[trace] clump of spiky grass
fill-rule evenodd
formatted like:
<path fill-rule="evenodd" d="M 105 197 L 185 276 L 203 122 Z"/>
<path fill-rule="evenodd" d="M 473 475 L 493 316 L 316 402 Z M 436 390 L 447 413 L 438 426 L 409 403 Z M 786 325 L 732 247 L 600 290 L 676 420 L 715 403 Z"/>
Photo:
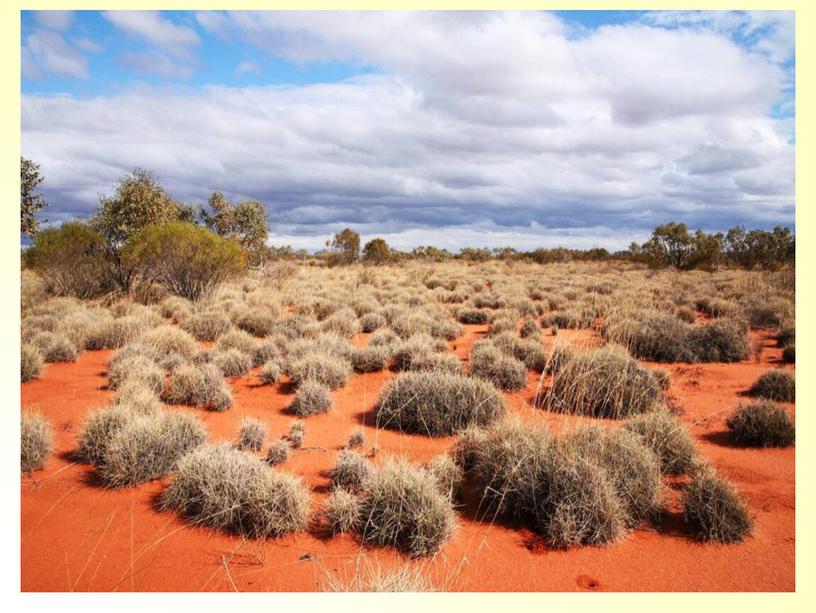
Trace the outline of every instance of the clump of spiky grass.
<path fill-rule="evenodd" d="M 302 445 L 303 439 L 305 435 L 305 427 L 302 421 L 295 421 L 290 425 L 290 429 L 287 437 L 293 449 L 299 449 Z"/>
<path fill-rule="evenodd" d="M 330 388 L 326 385 L 315 380 L 307 379 L 297 389 L 292 407 L 292 410 L 299 416 L 308 416 L 327 412 L 331 409 L 333 401 Z"/>
<path fill-rule="evenodd" d="M 309 380 L 327 386 L 331 389 L 336 389 L 344 385 L 352 373 L 351 364 L 346 360 L 337 356 L 323 355 L 316 353 L 311 353 L 294 361 L 288 366 L 288 370 L 294 384 L 299 385 Z"/>
<path fill-rule="evenodd" d="M 541 330 L 537 322 L 533 318 L 528 316 L 523 319 L 519 332 L 520 337 L 523 338 L 535 337 L 539 335 Z"/>
<path fill-rule="evenodd" d="M 671 384 L 671 372 L 664 368 L 653 368 L 652 373 L 656 379 L 661 390 L 666 391 L 670 388 Z"/>
<path fill-rule="evenodd" d="M 21 415 L 21 473 L 29 473 L 43 468 L 53 449 L 53 429 L 50 424 L 41 414 L 26 412 Z"/>
<path fill-rule="evenodd" d="M 371 471 L 371 464 L 364 456 L 357 452 L 352 450 L 345 449 L 340 452 L 334 468 L 331 472 L 332 486 L 335 488 L 342 488 L 353 491 L 357 491 L 362 488 Z"/>
<path fill-rule="evenodd" d="M 270 360 L 264 363 L 259 373 L 259 378 L 263 384 L 271 385 L 277 382 L 281 378 L 282 372 L 280 365 L 277 361 Z"/>
<path fill-rule="evenodd" d="M 273 466 L 282 464 L 287 461 L 290 447 L 286 440 L 280 439 L 270 445 L 266 457 L 266 462 Z"/>
<path fill-rule="evenodd" d="M 444 351 L 446 348 L 444 342 L 436 339 L 427 334 L 416 334 L 394 345 L 391 352 L 394 359 L 394 364 L 397 370 L 419 370 L 420 366 L 429 364 L 437 353 Z"/>
<path fill-rule="evenodd" d="M 250 418 L 243 418 L 239 424 L 236 447 L 241 450 L 256 451 L 260 450 L 266 437 L 266 426 L 260 419 L 248 417 Z"/>
<path fill-rule="evenodd" d="M 432 436 L 449 434 L 473 425 L 486 425 L 503 415 L 506 409 L 501 393 L 489 382 L 456 374 L 436 372 L 409 372 L 398 375 L 396 379 L 384 389 L 380 396 L 376 411 L 378 425 L 410 432 L 425 433 Z"/>
<path fill-rule="evenodd" d="M 337 487 L 332 492 L 326 504 L 326 516 L 329 528 L 333 534 L 347 533 L 355 530 L 359 521 L 359 501 L 355 495 L 342 487 Z"/>
<path fill-rule="evenodd" d="M 677 475 L 686 474 L 694 463 L 697 453 L 691 434 L 681 422 L 667 410 L 662 409 L 647 414 L 631 418 L 624 423 L 623 428 L 640 436 L 644 444 L 655 453 L 659 461 L 662 473 L 668 475 Z"/>
<path fill-rule="evenodd" d="M 163 399 L 170 404 L 187 404 L 201 407 L 216 411 L 228 410 L 232 403 L 232 394 L 219 368 L 213 364 L 183 366 L 176 371 L 168 387 L 163 395 Z"/>
<path fill-rule="evenodd" d="M 464 470 L 450 456 L 444 455 L 440 455 L 435 457 L 428 465 L 427 469 L 429 474 L 434 480 L 440 492 L 453 501 L 459 491 L 464 479 Z"/>
<path fill-rule="evenodd" d="M 194 523 L 252 538 L 263 538 L 301 531 L 308 525 L 309 494 L 298 478 L 268 468 L 264 462 L 226 445 L 207 445 L 201 446 L 182 457 L 172 472 L 173 481 L 160 498 L 162 508 L 176 510 L 183 516 Z"/>
<path fill-rule="evenodd" d="M 163 370 L 150 358 L 141 354 L 135 354 L 111 360 L 108 369 L 109 388 L 117 389 L 129 381 L 138 382 L 160 394 L 164 387 L 165 376 Z"/>
<path fill-rule="evenodd" d="M 139 414 L 149 414 L 161 410 L 162 406 L 159 396 L 154 388 L 145 382 L 136 378 L 130 378 L 119 386 L 111 404 L 113 406 L 125 406 Z"/>
<path fill-rule="evenodd" d="M 352 366 L 355 371 L 361 373 L 372 372 L 382 370 L 386 367 L 391 356 L 391 351 L 389 347 L 384 345 L 370 345 L 365 347 L 355 347 L 350 355 Z"/>
<path fill-rule="evenodd" d="M 635 433 L 624 429 L 609 431 L 595 425 L 587 426 L 565 436 L 563 442 L 571 452 L 594 463 L 606 472 L 619 498 L 625 514 L 624 523 L 632 528 L 642 520 L 656 517 L 661 507 L 660 495 L 661 479 L 660 465 L 655 453 L 643 443 L 642 439 Z"/>
<path fill-rule="evenodd" d="M 97 472 L 103 483 L 110 487 L 122 487 L 160 478 L 165 475 L 182 455 L 206 441 L 206 432 L 203 425 L 195 416 L 177 412 L 161 412 L 150 415 L 137 415 L 129 412 L 129 417 L 121 427 L 115 430 L 105 445 L 100 462 L 97 466 Z"/>
<path fill-rule="evenodd" d="M 795 440 L 795 426 L 784 409 L 769 402 L 758 402 L 738 407 L 727 417 L 726 421 L 731 437 L 736 443 L 749 446 L 766 447 L 785 447 L 793 445 Z"/>
<path fill-rule="evenodd" d="M 194 314 L 184 319 L 180 324 L 181 328 L 193 335 L 198 341 L 215 341 L 223 334 L 229 331 L 232 326 L 230 319 L 224 314 L 213 312 L 203 312 Z"/>
<path fill-rule="evenodd" d="M 477 309 L 466 308 L 459 311 L 457 317 L 458 321 L 463 324 L 484 324 L 488 323 L 490 319 L 490 315 L 488 311 Z"/>
<path fill-rule="evenodd" d="M 264 337 L 269 335 L 274 329 L 276 318 L 275 314 L 254 309 L 247 309 L 238 316 L 235 323 L 238 328 L 245 331 L 255 337 Z"/>
<path fill-rule="evenodd" d="M 404 566 L 394 569 L 385 569 L 379 563 L 375 564 L 368 563 L 358 568 L 355 574 L 350 580 L 343 580 L 327 575 L 325 591 L 336 592 L 383 592 L 387 593 L 410 592 L 432 592 L 436 591 L 432 583 L 420 567 L 412 567 Z"/>
<path fill-rule="evenodd" d="M 43 364 L 43 360 L 39 351 L 34 345 L 24 342 L 21 346 L 21 381 L 24 382 L 39 378 Z"/>
<path fill-rule="evenodd" d="M 651 411 L 661 396 L 661 386 L 652 371 L 633 359 L 623 347 L 609 346 L 570 356 L 554 373 L 552 386 L 544 399 L 547 406 L 558 411 L 603 417 L 620 418 Z"/>
<path fill-rule="evenodd" d="M 387 321 L 381 313 L 375 312 L 371 312 L 360 317 L 360 324 L 363 332 L 370 333 L 387 325 Z"/>
<path fill-rule="evenodd" d="M 517 391 L 526 387 L 527 379 L 527 369 L 522 361 L 507 356 L 499 349 L 488 342 L 480 341 L 474 345 L 470 358 L 470 367 L 469 374 L 485 379 L 501 389 L 508 391 Z"/>
<path fill-rule="evenodd" d="M 128 405 L 116 405 L 108 409 L 95 409 L 89 412 L 81 429 L 78 442 L 78 447 L 75 453 L 75 457 L 82 462 L 96 465 L 100 464 L 109 443 L 118 431 L 134 417 Z"/>
<path fill-rule="evenodd" d="M 360 427 L 356 427 L 352 432 L 347 443 L 347 449 L 356 449 L 360 448 L 364 446 L 366 440 L 364 430 Z"/>
<path fill-rule="evenodd" d="M 257 344 L 255 340 L 251 335 L 244 331 L 234 329 L 222 334 L 218 339 L 214 349 L 224 351 L 231 349 L 236 349 L 251 356 Z"/>
<path fill-rule="evenodd" d="M 373 333 L 369 339 L 368 346 L 372 347 L 381 346 L 391 346 L 399 342 L 399 337 L 393 330 L 387 329 L 379 329 Z"/>
<path fill-rule="evenodd" d="M 697 530 L 697 535 L 700 540 L 727 543 L 742 542 L 751 531 L 753 523 L 745 503 L 733 485 L 721 478 L 710 466 L 702 465 L 697 468 L 685 493 L 684 510 L 684 519 Z"/>
<path fill-rule="evenodd" d="M 359 517 L 359 531 L 364 542 L 385 546 L 394 546 L 414 556 L 424 556 L 434 554 L 454 532 L 455 518 L 450 500 L 440 492 L 435 481 L 426 471 L 403 460 L 388 459 L 382 466 L 373 472 L 366 481 L 364 490 L 361 495 Z"/>
<path fill-rule="evenodd" d="M 226 350 L 217 350 L 212 353 L 212 362 L 218 367 L 225 377 L 233 377 L 244 376 L 251 370 L 253 363 L 251 356 L 236 349 L 230 349 Z"/>
<path fill-rule="evenodd" d="M 520 339 L 511 333 L 507 332 L 491 337 L 491 342 L 503 352 L 507 355 L 514 357 L 524 363 L 526 368 L 535 370 L 538 372 L 544 372 L 548 359 L 546 350 L 539 336 L 525 339 Z"/>
<path fill-rule="evenodd" d="M 198 349 L 198 345 L 195 339 L 187 332 L 177 327 L 164 325 L 147 332 L 138 339 L 138 343 L 150 349 L 152 355 L 157 359 L 172 353 L 176 353 L 188 359 L 192 357 Z"/>
<path fill-rule="evenodd" d="M 788 372 L 781 369 L 775 369 L 763 373 L 748 391 L 749 395 L 782 402 L 795 402 L 795 378 Z"/>
<path fill-rule="evenodd" d="M 62 335 L 53 335 L 51 341 L 45 349 L 43 353 L 45 363 L 66 362 L 75 362 L 78 352 L 77 347 L 66 337 Z"/>

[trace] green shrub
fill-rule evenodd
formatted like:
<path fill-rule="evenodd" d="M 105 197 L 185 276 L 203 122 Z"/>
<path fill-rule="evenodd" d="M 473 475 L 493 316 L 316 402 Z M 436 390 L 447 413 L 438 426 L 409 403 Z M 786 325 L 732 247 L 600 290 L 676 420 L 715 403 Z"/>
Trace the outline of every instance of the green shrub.
<path fill-rule="evenodd" d="M 759 402 L 736 408 L 728 417 L 726 422 L 732 438 L 736 443 L 749 446 L 766 447 L 785 447 L 793 445 L 795 440 L 795 427 L 784 409 L 769 402 Z"/>
<path fill-rule="evenodd" d="M 686 474 L 692 466 L 696 457 L 696 449 L 691 435 L 679 420 L 666 410 L 662 409 L 643 415 L 631 418 L 624 423 L 623 428 L 640 436 L 644 444 L 656 454 L 663 474 L 670 475 L 677 475 Z"/>
<path fill-rule="evenodd" d="M 424 469 L 412 465 L 403 460 L 389 459 L 366 479 L 359 507 L 359 531 L 364 542 L 384 546 L 393 546 L 414 556 L 425 556 L 435 554 L 454 531 L 455 519 L 450 500 L 440 492 L 434 479 Z"/>
<path fill-rule="evenodd" d="M 609 346 L 570 356 L 554 373 L 552 386 L 545 398 L 546 405 L 558 411 L 603 417 L 620 418 L 650 411 L 661 397 L 661 386 L 652 371 L 634 360 L 623 347 Z"/>
<path fill-rule="evenodd" d="M 202 227 L 183 222 L 171 222 L 165 224 L 147 226 L 133 235 L 126 243 L 122 251 L 122 257 L 146 282 L 158 282 L 175 294 L 191 300 L 196 300 L 221 282 L 242 272 L 245 267 L 245 253 L 236 241 L 223 238 Z"/>
<path fill-rule="evenodd" d="M 21 381 L 24 382 L 39 378 L 43 364 L 42 356 L 37 348 L 31 344 L 24 342 L 21 346 Z"/>
<path fill-rule="evenodd" d="M 331 408 L 333 402 L 330 388 L 322 383 L 311 379 L 306 379 L 297 389 L 292 407 L 293 411 L 300 416 L 308 416 L 328 412 Z"/>
<path fill-rule="evenodd" d="M 172 472 L 173 480 L 161 497 L 160 503 L 163 508 L 177 510 L 181 515 L 194 523 L 252 538 L 265 538 L 304 530 L 307 524 L 309 505 L 309 495 L 299 479 L 270 469 L 260 460 L 225 445 L 208 445 L 201 446 L 182 457 Z"/>
<path fill-rule="evenodd" d="M 779 369 L 775 369 L 762 374 L 749 390 L 748 394 L 752 396 L 783 402 L 795 402 L 795 379 L 789 372 Z"/>
<path fill-rule="evenodd" d="M 51 455 L 53 448 L 53 429 L 47 420 L 39 414 L 26 412 L 21 417 L 21 473 L 27 473 L 44 468 L 47 458 Z"/>
<path fill-rule="evenodd" d="M 433 436 L 450 434 L 472 425 L 487 425 L 504 414 L 505 408 L 502 394 L 489 382 L 460 375 L 437 372 L 410 372 L 401 374 L 381 392 L 376 411 L 378 426 L 394 428 L 410 432 L 424 433 Z"/>
<path fill-rule="evenodd" d="M 753 524 L 745 503 L 732 485 L 719 477 L 712 468 L 704 466 L 697 469 L 685 493 L 684 510 L 684 519 L 697 530 L 697 535 L 700 540 L 727 543 L 735 543 L 743 541 L 750 532 Z"/>
<path fill-rule="evenodd" d="M 96 298 L 117 289 L 115 269 L 103 236 L 89 225 L 79 222 L 67 222 L 56 228 L 45 228 L 35 236 L 33 245 L 26 251 L 23 258 L 27 267 L 39 273 L 49 291 L 59 295 L 73 296 L 82 299 Z"/>

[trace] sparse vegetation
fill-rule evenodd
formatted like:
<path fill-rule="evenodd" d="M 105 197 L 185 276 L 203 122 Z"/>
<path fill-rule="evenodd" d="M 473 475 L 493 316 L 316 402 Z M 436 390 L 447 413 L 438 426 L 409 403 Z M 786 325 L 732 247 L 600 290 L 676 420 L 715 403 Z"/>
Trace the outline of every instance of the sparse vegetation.
<path fill-rule="evenodd" d="M 363 488 L 365 482 L 371 471 L 371 466 L 368 460 L 363 456 L 357 452 L 352 450 L 342 450 L 339 455 L 331 476 L 333 488 L 342 488 L 351 491 L 358 491 Z"/>
<path fill-rule="evenodd" d="M 736 443 L 747 446 L 766 447 L 785 447 L 793 445 L 795 440 L 795 426 L 784 409 L 769 402 L 759 402 L 739 407 L 728 416 L 726 421 L 731 437 Z"/>
<path fill-rule="evenodd" d="M 298 387 L 292 407 L 293 411 L 298 415 L 303 417 L 327 412 L 331 409 L 332 403 L 332 397 L 330 388 L 326 385 L 314 380 L 308 379 Z"/>
<path fill-rule="evenodd" d="M 701 465 L 695 471 L 685 494 L 684 513 L 685 520 L 697 530 L 697 535 L 700 540 L 727 543 L 735 543 L 743 541 L 751 531 L 753 523 L 745 503 L 731 483 L 724 480 L 709 466 Z"/>
<path fill-rule="evenodd" d="M 427 434 L 432 436 L 449 434 L 473 425 L 487 425 L 503 415 L 505 411 L 504 401 L 499 391 L 489 382 L 460 375 L 437 372 L 401 373 L 381 394 L 377 406 L 377 422 L 379 426 Z"/>
<path fill-rule="evenodd" d="M 226 445 L 209 445 L 203 445 L 181 457 L 172 473 L 172 482 L 161 496 L 160 503 L 163 508 L 175 510 L 191 522 L 252 538 L 275 537 L 305 529 L 309 510 L 309 494 L 298 478 L 268 468 L 262 461 Z"/>
<path fill-rule="evenodd" d="M 795 378 L 787 371 L 780 369 L 775 369 L 763 373 L 748 391 L 749 395 L 775 401 L 784 402 L 795 402 Z"/>
<path fill-rule="evenodd" d="M 24 412 L 21 417 L 21 440 L 20 444 L 21 456 L 21 473 L 29 473 L 43 468 L 47 459 L 53 451 L 53 429 L 49 422 L 40 414 L 29 412 Z"/>
<path fill-rule="evenodd" d="M 284 439 L 279 439 L 270 445 L 266 457 L 266 462 L 271 465 L 276 466 L 284 463 L 288 460 L 290 446 Z"/>
<path fill-rule="evenodd" d="M 239 425 L 236 447 L 241 450 L 248 451 L 260 451 L 266 437 L 266 426 L 261 420 L 254 418 L 243 418 Z"/>

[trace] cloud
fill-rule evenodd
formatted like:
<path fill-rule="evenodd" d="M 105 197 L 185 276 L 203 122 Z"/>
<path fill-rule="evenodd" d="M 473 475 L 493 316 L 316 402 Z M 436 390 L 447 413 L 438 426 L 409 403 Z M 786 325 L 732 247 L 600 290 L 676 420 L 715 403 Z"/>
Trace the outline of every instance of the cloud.
<path fill-rule="evenodd" d="M 39 11 L 31 11 L 37 23 L 44 27 L 60 31 L 68 30 L 74 18 L 74 11 L 66 10 L 41 10 Z"/>
<path fill-rule="evenodd" d="M 160 48 L 164 51 L 173 56 L 181 58 L 190 58 L 193 53 L 193 48 L 197 47 L 201 41 L 195 30 L 175 23 L 165 17 L 158 11 L 103 11 L 104 17 L 119 29 L 134 37 L 145 41 Z"/>
<path fill-rule="evenodd" d="M 88 38 L 82 37 L 80 38 L 72 39 L 72 44 L 77 48 L 83 51 L 90 53 L 100 53 L 103 49 L 102 45 Z"/>
<path fill-rule="evenodd" d="M 343 61 L 374 67 L 371 73 L 334 83 L 284 86 L 131 89 L 90 99 L 25 95 L 22 99 L 23 154 L 41 163 L 55 214 L 88 214 L 100 193 L 110 192 L 117 178 L 137 165 L 153 169 L 174 196 L 201 203 L 217 188 L 232 198 L 259 198 L 269 209 L 274 241 L 318 249 L 328 235 L 350 225 L 366 237 L 381 235 L 399 247 L 432 242 L 451 248 L 469 245 L 533 247 L 542 244 L 624 246 L 658 224 L 677 219 L 714 231 L 736 225 L 793 224 L 794 203 L 794 152 L 790 119 L 774 119 L 769 112 L 783 94 L 784 71 L 772 60 L 709 28 L 630 25 L 598 28 L 573 38 L 552 14 L 478 13 L 206 13 L 197 15 L 199 25 L 222 38 L 253 41 L 266 53 L 297 62 Z"/>
<path fill-rule="evenodd" d="M 262 74 L 262 70 L 259 64 L 255 62 L 247 61 L 242 61 L 237 65 L 235 69 L 234 74 L 239 77 L 249 74 L 253 74 L 258 75 Z"/>
<path fill-rule="evenodd" d="M 41 78 L 47 73 L 76 78 L 87 79 L 89 75 L 87 61 L 84 55 L 77 49 L 68 45 L 62 35 L 56 32 L 36 28 L 26 39 L 21 50 L 23 74 L 31 78 Z"/>

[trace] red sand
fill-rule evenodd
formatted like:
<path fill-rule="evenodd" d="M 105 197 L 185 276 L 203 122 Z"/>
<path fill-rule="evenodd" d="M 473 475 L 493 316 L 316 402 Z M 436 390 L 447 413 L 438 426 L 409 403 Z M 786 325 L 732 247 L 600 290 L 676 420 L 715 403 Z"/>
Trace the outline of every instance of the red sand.
<path fill-rule="evenodd" d="M 767 368 L 778 365 L 780 352 L 765 335 L 755 335 L 766 340 L 761 360 L 728 365 L 667 365 L 672 372 L 671 400 L 697 439 L 700 453 L 736 484 L 747 499 L 756 521 L 753 536 L 740 545 L 699 544 L 682 521 L 677 492 L 669 488 L 670 516 L 660 528 L 639 529 L 617 544 L 560 551 L 550 550 L 529 530 L 474 520 L 472 510 L 463 508 L 455 536 L 432 561 L 413 562 L 389 549 L 362 548 L 352 536 L 329 537 L 317 530 L 275 540 L 249 541 L 185 524 L 173 513 L 155 511 L 153 501 L 164 486 L 160 481 L 120 490 L 108 490 L 93 484 L 90 466 L 73 464 L 70 456 L 83 420 L 91 408 L 104 405 L 111 393 L 100 389 L 105 385 L 105 363 L 111 352 L 83 352 L 75 363 L 47 365 L 42 379 L 21 385 L 23 407 L 36 407 L 56 426 L 56 451 L 43 470 L 21 480 L 22 591 L 175 591 L 232 590 L 307 591 L 324 589 L 328 575 L 341 579 L 351 577 L 363 559 L 384 564 L 421 564 L 439 589 L 471 591 L 794 591 L 795 507 L 794 449 L 748 449 L 731 446 L 725 434 L 724 415 L 745 399 L 739 395 Z M 327 473 L 354 426 L 364 426 L 367 449 L 376 444 L 380 457 L 401 453 L 421 462 L 447 450 L 454 438 L 433 439 L 374 429 L 373 407 L 380 390 L 393 373 L 355 375 L 346 386 L 334 393 L 335 405 L 330 413 L 305 419 L 304 449 L 293 452 L 282 470 L 300 475 L 313 490 L 313 510 L 318 511 L 327 493 Z M 287 432 L 293 417 L 285 412 L 293 394 L 285 385 L 261 386 L 253 375 L 231 381 L 236 401 L 231 410 L 219 414 L 191 408 L 206 424 L 212 441 L 233 439 L 240 418 L 253 415 L 266 421 L 270 440 Z M 507 395 L 511 412 L 532 423 L 547 423 L 551 429 L 567 427 L 577 419 L 530 408 L 538 380 L 531 374 L 527 391 Z M 472 342 L 485 332 L 486 326 L 468 326 L 467 336 L 450 345 L 463 358 Z M 572 342 L 593 341 L 594 332 L 561 331 Z"/>

